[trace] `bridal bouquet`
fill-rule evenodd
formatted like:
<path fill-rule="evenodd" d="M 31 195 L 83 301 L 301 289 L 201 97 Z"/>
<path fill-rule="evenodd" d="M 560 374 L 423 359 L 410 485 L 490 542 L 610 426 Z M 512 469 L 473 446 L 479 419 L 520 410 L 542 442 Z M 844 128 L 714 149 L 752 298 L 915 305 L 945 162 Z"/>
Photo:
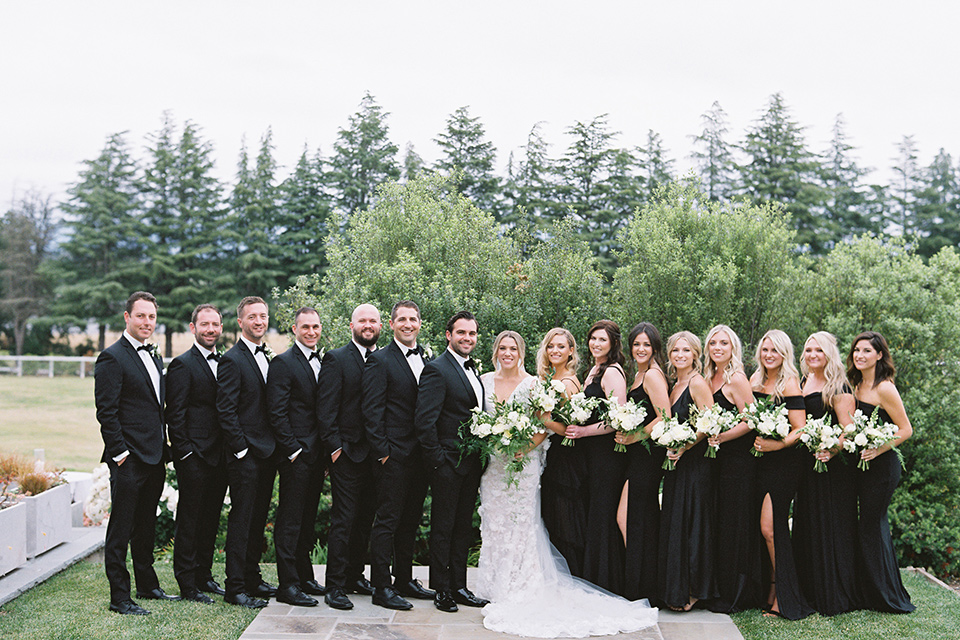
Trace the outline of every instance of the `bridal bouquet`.
<path fill-rule="evenodd" d="M 845 451 L 858 454 L 864 450 L 878 448 L 889 442 L 896 440 L 898 428 L 895 424 L 879 422 L 879 407 L 872 412 L 869 418 L 859 409 L 854 412 L 852 424 L 845 428 L 843 434 L 844 440 L 843 447 Z M 869 469 L 870 461 L 860 457 L 857 467 L 865 472 Z M 893 446 L 902 466 L 903 462 L 902 454 L 897 448 Z"/>
<path fill-rule="evenodd" d="M 736 412 L 726 411 L 716 403 L 710 407 L 703 409 L 693 407 L 694 421 L 694 428 L 697 433 L 703 433 L 708 437 L 718 435 L 735 427 L 740 421 L 740 416 Z M 719 445 L 709 445 L 704 453 L 704 457 L 715 458 Z"/>
<path fill-rule="evenodd" d="M 540 412 L 551 413 L 559 405 L 564 402 L 565 398 L 566 388 L 563 382 L 559 380 L 546 380 L 538 379 L 535 385 L 530 389 L 529 400 L 531 407 L 534 411 Z"/>
<path fill-rule="evenodd" d="M 479 451 L 485 459 L 494 453 L 500 455 L 508 461 L 506 467 L 510 482 L 514 482 L 514 476 L 523 469 L 527 460 L 526 454 L 529 450 L 534 436 L 544 432 L 542 424 L 530 414 L 529 407 L 516 402 L 497 404 L 495 413 L 491 414 L 475 407 L 468 425 L 469 438 L 464 438 L 464 451 Z"/>
<path fill-rule="evenodd" d="M 695 441 L 697 437 L 696 432 L 686 422 L 680 423 L 676 417 L 668 417 L 664 415 L 661 420 L 653 426 L 650 437 L 654 443 L 667 449 L 676 451 Z M 675 469 L 675 462 L 666 457 L 662 466 L 663 470 L 671 471 Z"/>
<path fill-rule="evenodd" d="M 788 410 L 784 404 L 775 405 L 767 398 L 762 398 L 747 406 L 738 418 L 746 421 L 762 438 L 781 441 L 790 433 L 791 427 L 788 418 Z M 764 454 L 752 446 L 750 452 L 756 457 L 760 457 Z"/>
<path fill-rule="evenodd" d="M 800 442 L 806 446 L 808 450 L 815 454 L 819 451 L 831 450 L 839 444 L 843 429 L 838 425 L 833 425 L 829 416 L 826 415 L 820 418 L 808 418 L 799 436 Z M 817 458 L 813 469 L 818 473 L 822 473 L 828 470 L 826 463 Z"/>
<path fill-rule="evenodd" d="M 583 391 L 574 395 L 554 409 L 552 413 L 554 419 L 566 425 L 579 425 L 584 423 L 589 420 L 594 410 L 602 405 L 603 400 L 600 398 L 585 396 Z M 561 443 L 563 446 L 575 446 L 574 440 L 565 437 Z"/>
<path fill-rule="evenodd" d="M 616 431 L 628 435 L 638 434 L 642 438 L 641 442 L 649 451 L 648 436 L 643 429 L 643 422 L 647 414 L 646 409 L 630 400 L 621 406 L 618 402 L 615 396 L 605 401 L 606 423 Z M 626 453 L 627 449 L 626 445 L 617 442 L 614 446 L 614 451 Z"/>

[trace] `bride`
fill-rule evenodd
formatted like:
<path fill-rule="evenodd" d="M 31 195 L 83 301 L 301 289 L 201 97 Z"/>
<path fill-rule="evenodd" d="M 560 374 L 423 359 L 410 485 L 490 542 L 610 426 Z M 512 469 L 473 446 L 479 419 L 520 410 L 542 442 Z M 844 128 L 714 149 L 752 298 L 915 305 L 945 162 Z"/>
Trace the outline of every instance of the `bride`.
<path fill-rule="evenodd" d="M 645 601 L 630 602 L 571 575 L 563 558 L 551 544 L 540 516 L 540 478 L 548 443 L 542 433 L 535 437 L 528 461 L 512 485 L 508 483 L 505 458 L 493 456 L 481 480 L 481 547 L 476 594 L 491 601 L 482 610 L 485 627 L 493 631 L 540 638 L 581 637 L 634 631 L 657 624 L 657 611 Z M 537 378 L 526 373 L 523 366 L 525 344 L 520 334 L 505 330 L 496 339 L 493 346 L 494 371 L 482 376 L 489 410 L 498 402 L 513 401 L 526 402 Z M 546 343 L 555 333 L 550 331 L 538 350 L 538 370 L 550 371 Z M 554 379 L 561 375 L 573 377 L 564 367 L 563 371 L 554 370 Z"/>

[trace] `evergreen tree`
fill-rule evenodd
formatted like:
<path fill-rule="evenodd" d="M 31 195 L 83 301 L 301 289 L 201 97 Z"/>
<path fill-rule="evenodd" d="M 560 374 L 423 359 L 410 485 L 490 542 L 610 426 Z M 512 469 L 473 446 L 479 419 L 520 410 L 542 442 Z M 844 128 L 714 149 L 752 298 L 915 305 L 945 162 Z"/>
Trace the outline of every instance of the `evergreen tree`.
<path fill-rule="evenodd" d="M 735 167 L 733 155 L 733 146 L 726 141 L 725 136 L 729 132 L 726 114 L 719 103 L 715 101 L 709 110 L 701 116 L 703 128 L 699 135 L 693 136 L 694 150 L 691 155 L 705 192 L 711 201 L 726 201 L 733 195 L 735 182 Z"/>
<path fill-rule="evenodd" d="M 396 158 L 399 148 L 388 140 L 387 115 L 370 94 L 366 93 L 360 104 L 360 110 L 350 117 L 348 127 L 339 129 L 338 138 L 334 146 L 335 152 L 330 162 L 337 204 L 342 211 L 348 214 L 371 206 L 377 187 L 388 181 L 400 179 L 400 171 Z"/>
<path fill-rule="evenodd" d="M 897 146 L 897 155 L 894 159 L 895 163 L 893 167 L 894 179 L 890 186 L 890 195 L 891 203 L 888 221 L 893 227 L 890 231 L 906 236 L 914 236 L 917 231 L 917 221 L 914 208 L 917 191 L 920 185 L 920 172 L 916 146 L 912 135 L 903 137 L 901 141 Z"/>
<path fill-rule="evenodd" d="M 821 167 L 821 177 L 825 195 L 821 233 L 823 237 L 819 244 L 831 249 L 836 242 L 858 236 L 864 233 L 879 231 L 877 220 L 870 217 L 868 203 L 870 195 L 869 188 L 861 181 L 870 171 L 860 168 L 851 154 L 855 148 L 849 143 L 842 114 L 838 114 L 832 130 L 832 136 Z"/>
<path fill-rule="evenodd" d="M 548 220 L 562 217 L 558 212 L 557 196 L 556 171 L 548 155 L 548 145 L 541 133 L 541 122 L 537 122 L 531 129 L 520 160 L 514 164 L 512 154 L 508 167 L 508 177 L 505 190 L 508 194 L 509 211 L 501 221 L 510 226 L 515 226 L 523 220 L 525 227 L 528 223 L 540 221 L 541 226 L 549 226 Z"/>
<path fill-rule="evenodd" d="M 412 143 L 408 142 L 404 151 L 402 177 L 404 182 L 408 182 L 416 178 L 425 168 L 425 163 L 418 153 L 416 152 Z"/>
<path fill-rule="evenodd" d="M 281 204 L 276 246 L 280 253 L 279 269 L 282 275 L 280 283 L 282 287 L 295 285 L 299 275 L 323 274 L 327 265 L 325 240 L 331 230 L 332 199 L 325 184 L 324 160 L 319 150 L 311 159 L 305 148 L 292 173 L 279 187 Z"/>
<path fill-rule="evenodd" d="M 496 150 L 492 143 L 486 140 L 483 126 L 478 117 L 470 117 L 467 105 L 459 108 L 447 119 L 446 128 L 435 141 L 441 149 L 442 157 L 436 162 L 436 169 L 445 175 L 457 176 L 456 184 L 457 190 L 469 199 L 480 209 L 492 213 L 499 220 L 502 216 L 502 192 L 499 178 L 494 174 L 496 155 Z"/>
<path fill-rule="evenodd" d="M 960 177 L 950 154 L 941 148 L 931 164 L 921 174 L 921 185 L 917 192 L 917 199 L 915 205 L 919 235 L 917 253 L 928 259 L 938 252 L 941 248 L 951 246 L 955 248 L 960 247 Z"/>
<path fill-rule="evenodd" d="M 90 320 L 98 323 L 98 350 L 104 350 L 106 330 L 111 323 L 119 323 L 125 301 L 132 290 L 146 288 L 146 241 L 144 229 L 139 220 L 141 202 L 138 169 L 122 132 L 109 135 L 103 149 L 95 159 L 84 161 L 78 181 L 68 189 L 69 199 L 60 206 L 65 215 L 66 238 L 60 245 L 59 255 L 54 265 L 56 287 L 53 310 L 54 315 L 61 323 L 85 326 Z"/>
<path fill-rule="evenodd" d="M 639 164 L 644 189 L 646 196 L 643 200 L 648 201 L 657 190 L 673 181 L 672 169 L 673 161 L 668 158 L 666 150 L 663 145 L 661 136 L 652 130 L 648 130 L 647 145 L 638 149 Z M 632 213 L 632 209 L 626 213 Z"/>

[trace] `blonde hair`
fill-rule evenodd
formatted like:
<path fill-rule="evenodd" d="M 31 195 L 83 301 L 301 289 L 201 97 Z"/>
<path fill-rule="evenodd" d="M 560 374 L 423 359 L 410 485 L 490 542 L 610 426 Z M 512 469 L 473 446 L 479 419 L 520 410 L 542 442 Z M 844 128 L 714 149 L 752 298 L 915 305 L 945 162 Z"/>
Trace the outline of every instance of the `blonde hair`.
<path fill-rule="evenodd" d="M 730 360 L 724 368 L 723 373 L 723 383 L 729 383 L 735 373 L 739 372 L 743 373 L 744 369 L 742 361 L 742 354 L 743 350 L 741 341 L 735 332 L 727 325 L 720 324 L 713 327 L 708 333 L 703 343 L 709 351 L 709 344 L 712 338 L 719 332 L 726 332 L 731 342 L 732 348 L 732 354 Z M 704 377 L 710 382 L 716 372 L 716 365 L 707 351 L 704 358 Z"/>
<path fill-rule="evenodd" d="M 497 355 L 498 348 L 503 339 L 510 338 L 516 342 L 518 349 L 518 369 L 524 370 L 525 342 L 518 332 L 510 330 L 506 330 L 498 334 L 494 341 L 492 349 L 492 362 L 495 370 L 499 370 L 500 366 Z"/>
<path fill-rule="evenodd" d="M 754 360 L 758 367 L 759 376 L 752 388 L 759 391 L 767 380 L 767 370 L 762 361 L 761 354 L 763 342 L 769 338 L 776 352 L 782 357 L 783 361 L 778 373 L 773 395 L 774 400 L 782 398 L 788 379 L 796 379 L 799 383 L 799 374 L 795 364 L 795 358 L 793 346 L 788 335 L 780 330 L 773 329 L 766 332 L 759 341 L 754 357 Z"/>
<path fill-rule="evenodd" d="M 567 368 L 574 376 L 579 366 L 579 357 L 577 351 L 576 341 L 571 332 L 564 328 L 557 327 L 548 331 L 540 343 L 536 356 L 536 366 L 538 378 L 546 379 L 550 377 L 551 366 L 546 353 L 547 346 L 556 336 L 562 336 L 567 340 L 568 344 L 572 349 L 572 353 L 568 360 Z"/>
<path fill-rule="evenodd" d="M 667 351 L 667 376 L 673 379 L 677 379 L 677 372 L 670 355 L 679 340 L 684 339 L 688 342 L 693 352 L 693 362 L 692 367 L 696 373 L 701 373 L 701 363 L 702 347 L 699 338 L 694 334 L 688 331 L 680 331 L 670 336 L 667 342 L 666 353 Z"/>
<path fill-rule="evenodd" d="M 851 392 L 842 358 L 838 348 L 835 336 L 825 331 L 819 331 L 810 335 L 804 343 L 804 347 L 811 340 L 815 341 L 823 352 L 826 360 L 824 371 L 825 384 L 821 392 L 822 401 L 825 407 L 831 406 L 837 396 Z M 809 375 L 809 368 L 804 357 L 801 357 L 800 369 L 804 376 Z"/>

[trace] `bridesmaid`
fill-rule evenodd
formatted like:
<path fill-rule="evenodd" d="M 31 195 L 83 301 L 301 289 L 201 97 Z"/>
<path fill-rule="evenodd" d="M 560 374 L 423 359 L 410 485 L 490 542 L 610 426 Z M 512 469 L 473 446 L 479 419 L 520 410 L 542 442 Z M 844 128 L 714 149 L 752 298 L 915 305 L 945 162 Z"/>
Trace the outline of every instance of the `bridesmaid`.
<path fill-rule="evenodd" d="M 902 583 L 890 532 L 887 511 L 894 491 L 901 477 L 901 466 L 897 456 L 889 451 L 912 436 L 913 430 L 894 382 L 896 370 L 885 338 L 877 332 L 866 331 L 855 337 L 847 361 L 847 372 L 850 382 L 854 385 L 857 408 L 868 416 L 878 407 L 880 421 L 895 424 L 898 428 L 895 440 L 876 449 L 868 449 L 861 452 L 861 459 L 871 462 L 868 471 L 856 471 L 856 486 L 859 505 L 858 540 L 861 583 L 865 607 L 879 611 L 898 613 L 910 613 L 915 609 Z"/>
<path fill-rule="evenodd" d="M 617 432 L 615 438 L 616 442 L 628 445 L 626 455 L 626 480 L 622 490 L 617 516 L 617 522 L 625 544 L 626 554 L 624 596 L 632 601 L 643 598 L 657 600 L 656 595 L 660 514 L 659 495 L 665 449 L 655 446 L 647 447 L 637 444 L 640 436 L 626 436 Z M 660 334 L 653 324 L 643 322 L 637 325 L 630 332 L 627 343 L 638 371 L 626 397 L 645 409 L 644 429 L 649 436 L 654 424 L 660 422 L 662 413 L 671 416 L 668 384 L 663 368 L 662 343 Z"/>
<path fill-rule="evenodd" d="M 721 445 L 717 454 L 717 549 L 721 550 L 716 559 L 719 597 L 706 605 L 710 610 L 727 613 L 758 607 L 760 603 L 760 568 L 759 511 L 755 503 L 757 463 L 749 451 L 754 442 L 755 433 L 744 421 L 732 429 L 709 439 L 710 445 Z M 742 362 L 742 344 L 735 332 L 726 325 L 717 325 L 711 329 L 706 338 L 707 351 L 704 375 L 713 395 L 714 402 L 726 410 L 741 411 L 754 399 Z"/>
<path fill-rule="evenodd" d="M 617 511 L 624 480 L 626 457 L 614 451 L 614 431 L 599 420 L 599 412 L 595 412 L 586 425 L 568 425 L 565 436 L 573 439 L 585 458 L 587 479 L 587 515 L 584 545 L 584 578 L 602 588 L 617 594 L 623 595 L 624 545 L 617 524 Z M 592 364 L 585 379 L 584 394 L 589 397 L 615 398 L 622 404 L 626 402 L 626 382 L 619 326 L 609 320 L 599 320 L 591 327 L 586 337 Z"/>
<path fill-rule="evenodd" d="M 545 468 L 541 477 L 541 515 L 552 543 L 566 560 L 572 575 L 583 577 L 583 548 L 586 535 L 586 493 L 585 489 L 586 469 L 582 448 L 561 446 L 567 426 L 552 420 L 546 420 L 544 425 L 552 431 L 546 455 Z M 567 329 L 555 328 L 547 332 L 540 344 L 537 354 L 537 375 L 542 379 L 556 379 L 564 383 L 568 397 L 580 392 L 581 386 L 575 372 L 580 367 L 575 339 Z"/>
<path fill-rule="evenodd" d="M 689 611 L 698 601 L 716 598 L 718 594 L 715 576 L 715 518 L 714 459 L 704 457 L 708 442 L 701 433 L 696 442 L 678 451 L 667 451 L 667 456 L 677 464 L 675 469 L 665 473 L 659 542 L 658 591 L 663 602 L 674 611 Z M 714 405 L 708 384 L 700 374 L 701 345 L 698 338 L 690 332 L 682 331 L 671 336 L 668 341 L 669 373 L 676 383 L 670 396 L 672 414 L 682 423 L 687 422 L 692 404 L 701 409 Z"/>
<path fill-rule="evenodd" d="M 856 573 L 856 556 L 849 551 L 856 547 L 857 525 L 857 503 L 855 487 L 855 461 L 844 460 L 838 444 L 836 450 L 804 454 L 801 480 L 794 508 L 793 542 L 798 575 L 804 596 L 817 612 L 827 617 L 859 609 Z M 844 426 L 851 424 L 855 401 L 834 336 L 826 332 L 816 332 L 805 342 L 801 364 L 803 379 L 802 389 L 807 416 L 816 419 L 828 415 L 832 424 Z M 818 473 L 813 469 L 816 458 L 826 463 L 828 472 Z"/>
<path fill-rule="evenodd" d="M 766 546 L 766 560 L 769 564 L 769 586 L 764 616 L 780 616 L 793 620 L 804 618 L 813 612 L 801 592 L 793 550 L 789 521 L 791 504 L 795 497 L 802 471 L 802 453 L 796 446 L 806 421 L 805 409 L 792 344 L 787 334 L 779 330 L 770 330 L 762 337 L 754 358 L 758 366 L 750 381 L 756 399 L 769 398 L 776 405 L 786 405 L 791 432 L 781 441 L 756 436 L 754 447 L 764 455 L 758 460 L 758 502 L 760 506 L 760 531 Z"/>

